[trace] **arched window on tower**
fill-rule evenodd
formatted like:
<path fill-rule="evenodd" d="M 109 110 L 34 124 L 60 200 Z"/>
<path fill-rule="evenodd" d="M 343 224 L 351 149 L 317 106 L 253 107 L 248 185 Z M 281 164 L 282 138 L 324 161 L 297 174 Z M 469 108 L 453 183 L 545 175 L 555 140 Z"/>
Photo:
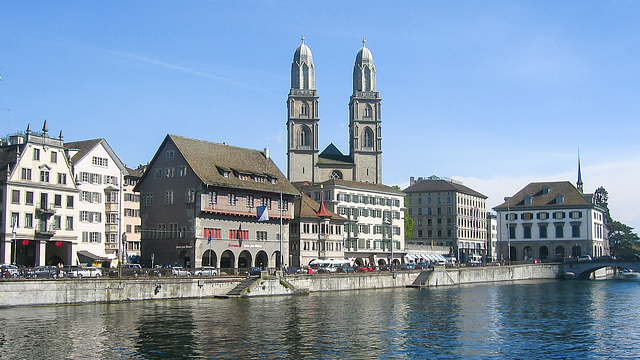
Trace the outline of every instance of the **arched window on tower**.
<path fill-rule="evenodd" d="M 301 110 L 300 115 L 308 115 L 308 107 L 307 103 L 302 103 L 301 106 Z"/>
<path fill-rule="evenodd" d="M 308 64 L 303 64 L 302 69 L 302 74 L 301 89 L 309 89 L 309 69 L 307 65 Z"/>
<path fill-rule="evenodd" d="M 342 179 L 342 173 L 340 171 L 336 170 L 333 170 L 331 174 L 331 179 Z"/>
<path fill-rule="evenodd" d="M 371 91 L 371 72 L 369 67 L 367 65 L 364 70 L 364 78 L 363 91 Z"/>
<path fill-rule="evenodd" d="M 364 110 L 364 118 L 371 118 L 372 116 L 372 109 L 370 105 L 368 104 L 367 104 Z"/>
<path fill-rule="evenodd" d="M 303 126 L 300 131 L 300 135 L 299 140 L 300 138 L 299 146 L 304 147 L 309 147 L 310 145 L 310 130 L 307 126 Z"/>
<path fill-rule="evenodd" d="M 374 136 L 373 131 L 368 127 L 366 127 L 364 131 L 363 138 L 363 149 L 372 150 L 373 150 L 373 146 Z"/>

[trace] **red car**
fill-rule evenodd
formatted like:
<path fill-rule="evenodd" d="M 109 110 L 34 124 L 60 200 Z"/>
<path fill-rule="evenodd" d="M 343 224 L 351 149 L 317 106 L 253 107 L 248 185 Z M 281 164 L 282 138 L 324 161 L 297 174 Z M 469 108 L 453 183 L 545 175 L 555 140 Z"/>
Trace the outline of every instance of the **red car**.
<path fill-rule="evenodd" d="M 358 266 L 360 267 L 356 268 L 357 271 L 366 272 L 374 271 L 374 268 L 371 266 Z"/>

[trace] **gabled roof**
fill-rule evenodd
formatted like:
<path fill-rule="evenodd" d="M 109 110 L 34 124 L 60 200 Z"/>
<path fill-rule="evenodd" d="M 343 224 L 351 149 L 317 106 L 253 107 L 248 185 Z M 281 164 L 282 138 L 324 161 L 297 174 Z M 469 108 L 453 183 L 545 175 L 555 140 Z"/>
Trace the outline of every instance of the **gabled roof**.
<path fill-rule="evenodd" d="M 93 150 L 93 149 L 102 144 L 112 159 L 121 171 L 126 173 L 127 170 L 116 154 L 104 138 L 100 138 L 96 139 L 86 140 L 80 141 L 63 143 L 66 150 L 78 150 L 71 157 L 70 161 L 73 166 L 78 163 Z"/>
<path fill-rule="evenodd" d="M 396 189 L 390 186 L 379 184 L 354 181 L 341 179 L 331 179 L 321 183 L 311 184 L 307 182 L 299 182 L 294 184 L 299 190 L 304 192 L 310 189 L 316 189 L 321 186 L 326 188 L 333 187 L 340 187 L 355 190 L 372 191 L 392 194 L 395 195 L 405 195 L 402 191 Z"/>
<path fill-rule="evenodd" d="M 494 210 L 500 210 L 529 208 L 552 207 L 557 207 L 596 206 L 588 200 L 586 196 L 582 193 L 571 183 L 567 181 L 559 181 L 557 182 L 538 182 L 529 184 L 500 205 L 494 207 Z M 558 193 L 564 196 L 564 200 L 561 204 L 556 202 Z M 525 197 L 531 196 L 531 203 L 525 205 Z M 545 191 L 545 187 L 548 188 L 548 192 Z"/>
<path fill-rule="evenodd" d="M 436 180 L 420 180 L 415 183 L 404 190 L 405 193 L 428 192 L 447 192 L 451 191 L 479 197 L 486 199 L 486 196 L 470 188 L 459 183 L 447 180 L 441 179 Z"/>
<path fill-rule="evenodd" d="M 206 185 L 270 192 L 279 192 L 290 195 L 299 195 L 298 191 L 289 182 L 272 160 L 266 157 L 263 151 L 256 150 L 216 143 L 168 134 L 149 165 L 150 169 L 161 152 L 169 142 L 174 144 L 176 148 L 184 158 L 195 175 Z M 244 180 L 240 179 L 236 174 L 246 174 L 252 176 L 262 176 L 267 178 L 267 182 L 259 182 L 254 179 Z M 145 179 L 150 171 L 146 171 L 141 182 Z M 229 172 L 229 176 L 225 177 L 224 172 Z M 275 184 L 269 181 L 276 178 Z"/>
<path fill-rule="evenodd" d="M 0 148 L 0 171 L 6 170 L 7 165 L 10 165 L 12 169 L 16 163 L 16 152 L 18 145 L 8 146 Z"/>
<path fill-rule="evenodd" d="M 343 164 L 352 165 L 353 161 L 351 157 L 343 154 L 341 152 L 332 142 L 321 153 L 318 158 L 318 164 Z"/>
<path fill-rule="evenodd" d="M 320 221 L 321 217 L 317 215 L 317 213 L 321 205 L 312 199 L 312 198 L 305 194 L 302 194 L 302 196 L 296 199 L 294 210 L 294 219 L 315 219 L 312 221 Z M 345 221 L 348 220 L 336 214 L 329 210 L 324 209 L 330 216 L 331 221 Z"/>

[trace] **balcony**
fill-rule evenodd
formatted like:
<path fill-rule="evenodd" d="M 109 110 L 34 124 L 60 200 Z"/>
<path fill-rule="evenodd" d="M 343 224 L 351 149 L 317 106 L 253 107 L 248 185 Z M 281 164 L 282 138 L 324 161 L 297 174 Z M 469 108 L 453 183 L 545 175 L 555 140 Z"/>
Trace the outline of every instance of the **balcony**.
<path fill-rule="evenodd" d="M 54 208 L 54 204 L 46 203 L 38 203 L 36 208 L 36 212 L 47 216 L 51 216 L 56 213 L 56 209 Z"/>
<path fill-rule="evenodd" d="M 47 226 L 47 224 L 38 224 L 35 229 L 35 230 L 36 235 L 38 235 L 46 237 L 50 237 L 54 236 L 57 229 L 52 225 L 53 224 Z"/>

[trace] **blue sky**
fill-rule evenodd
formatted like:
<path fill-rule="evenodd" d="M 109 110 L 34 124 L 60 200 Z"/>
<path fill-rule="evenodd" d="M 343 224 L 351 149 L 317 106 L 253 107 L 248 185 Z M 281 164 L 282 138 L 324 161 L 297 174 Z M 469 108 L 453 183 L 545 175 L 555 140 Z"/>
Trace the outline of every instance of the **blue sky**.
<path fill-rule="evenodd" d="M 640 196 L 635 186 L 640 175 L 640 121 L 640 1 L 409 1 L 405 2 L 203 1 L 0 1 L 0 134 L 40 128 L 45 118 L 53 135 L 63 131 L 66 142 L 103 137 L 129 167 L 148 162 L 167 133 L 258 149 L 268 147 L 277 165 L 286 173 L 286 107 L 292 57 L 303 33 L 313 53 L 320 104 L 320 150 L 332 143 L 348 154 L 348 103 L 352 88 L 352 67 L 363 36 L 373 54 L 377 71 L 377 88 L 382 98 L 383 144 L 383 183 L 407 187 L 410 177 L 437 175 L 456 179 L 488 196 L 491 208 L 532 181 L 563 180 L 576 181 L 577 153 L 579 149 L 586 193 L 602 185 L 609 191 L 612 216 L 638 229 L 640 225 Z"/>

